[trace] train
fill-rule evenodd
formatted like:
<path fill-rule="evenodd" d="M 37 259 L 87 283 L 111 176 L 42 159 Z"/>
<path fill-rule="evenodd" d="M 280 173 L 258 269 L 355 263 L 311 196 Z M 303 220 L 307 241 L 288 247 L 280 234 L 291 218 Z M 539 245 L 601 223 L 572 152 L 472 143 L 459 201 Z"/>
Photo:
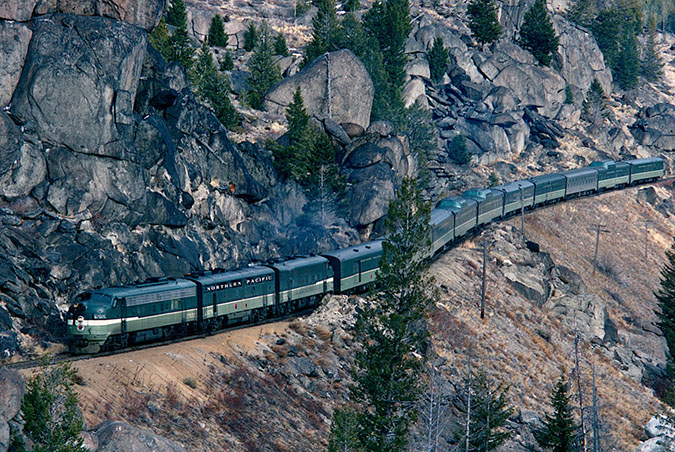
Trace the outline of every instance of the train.
<path fill-rule="evenodd" d="M 139 283 L 92 290 L 79 294 L 70 305 L 66 315 L 69 350 L 75 354 L 96 353 L 105 350 L 127 347 L 132 344 L 218 330 L 237 323 L 255 323 L 263 319 L 280 317 L 298 309 L 317 305 L 325 294 L 349 294 L 376 285 L 384 239 L 380 238 L 346 248 L 311 255 L 253 265 L 231 271 L 217 270 L 199 272 L 179 277 L 161 277 Z M 587 167 L 556 173 L 537 176 L 487 188 L 470 188 L 460 195 L 440 199 L 431 211 L 428 259 L 491 222 L 544 205 L 599 192 L 658 180 L 664 176 L 664 160 L 657 157 L 622 161 L 605 160 L 594 162 Z"/>

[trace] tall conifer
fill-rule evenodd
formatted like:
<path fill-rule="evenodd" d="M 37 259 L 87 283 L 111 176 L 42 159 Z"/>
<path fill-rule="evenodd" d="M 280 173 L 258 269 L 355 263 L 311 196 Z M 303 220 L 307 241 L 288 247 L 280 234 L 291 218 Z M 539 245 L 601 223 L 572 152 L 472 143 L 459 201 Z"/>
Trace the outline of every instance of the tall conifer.
<path fill-rule="evenodd" d="M 174 0 L 167 15 L 167 22 L 175 27 L 175 28 L 169 39 L 167 54 L 167 60 L 180 63 L 190 75 L 190 70 L 192 66 L 195 52 L 190 43 L 187 26 L 187 18 L 185 6 L 183 0 Z"/>
<path fill-rule="evenodd" d="M 385 452 L 404 451 L 407 443 L 409 426 L 417 419 L 418 400 L 422 390 L 421 385 L 427 333 L 424 322 L 426 310 L 433 300 L 433 294 L 428 291 L 432 283 L 425 273 L 424 255 L 429 251 L 429 230 L 430 204 L 423 202 L 414 180 L 406 177 L 397 193 L 396 198 L 390 202 L 385 224 L 385 238 L 378 277 L 382 290 L 372 296 L 371 301 L 358 315 L 354 330 L 356 340 L 363 346 L 356 354 L 353 374 L 355 383 L 351 390 L 352 399 L 361 405 L 360 419 L 361 433 L 360 438 L 368 452 Z"/>
<path fill-rule="evenodd" d="M 186 6 L 183 0 L 172 0 L 167 12 L 167 23 L 172 26 L 179 27 L 187 24 L 187 17 Z"/>
<path fill-rule="evenodd" d="M 304 66 L 322 54 L 339 49 L 339 44 L 340 40 L 339 33 L 340 29 L 337 14 L 335 0 L 318 0 L 317 5 L 317 13 L 313 19 L 312 40 L 307 46 L 305 50 L 305 57 L 303 61 Z"/>
<path fill-rule="evenodd" d="M 448 49 L 444 46 L 442 38 L 437 36 L 434 40 L 432 47 L 428 53 L 428 59 L 431 78 L 433 82 L 439 82 L 447 71 L 448 67 Z"/>
<path fill-rule="evenodd" d="M 663 334 L 671 356 L 675 353 L 675 242 L 666 253 L 667 260 L 661 271 L 661 277 L 659 290 L 655 294 L 659 309 L 657 313 L 658 319 L 658 324 Z"/>
<path fill-rule="evenodd" d="M 228 38 L 225 32 L 224 28 L 224 24 L 223 20 L 220 15 L 216 14 L 213 18 L 211 22 L 208 34 L 208 43 L 213 46 L 222 47 L 226 47 L 228 43 Z"/>
<path fill-rule="evenodd" d="M 271 35 L 269 28 L 264 21 L 260 27 L 258 43 L 248 64 L 250 72 L 249 83 L 249 90 L 247 93 L 247 99 L 250 106 L 256 109 L 260 109 L 265 94 L 273 84 L 281 80 L 281 74 L 278 64 L 274 61 L 273 54 Z"/>
<path fill-rule="evenodd" d="M 542 430 L 535 432 L 535 437 L 539 445 L 553 452 L 572 452 L 575 450 L 574 446 L 577 430 L 577 426 L 574 421 L 570 404 L 571 397 L 566 379 L 562 373 L 559 379 L 551 394 L 551 404 L 554 412 L 550 415 L 545 413 Z"/>
<path fill-rule="evenodd" d="M 535 0 L 535 2 L 529 10 L 525 14 L 523 23 L 520 30 L 520 45 L 531 52 L 536 59 L 542 64 L 546 66 L 550 65 L 552 58 L 552 53 L 558 50 L 559 40 L 550 17 L 546 9 L 546 0 Z"/>
<path fill-rule="evenodd" d="M 469 17 L 469 26 L 475 39 L 481 46 L 492 43 L 500 37 L 502 33 L 502 28 L 498 21 L 497 8 L 494 0 L 471 0 L 468 6 L 467 12 Z"/>

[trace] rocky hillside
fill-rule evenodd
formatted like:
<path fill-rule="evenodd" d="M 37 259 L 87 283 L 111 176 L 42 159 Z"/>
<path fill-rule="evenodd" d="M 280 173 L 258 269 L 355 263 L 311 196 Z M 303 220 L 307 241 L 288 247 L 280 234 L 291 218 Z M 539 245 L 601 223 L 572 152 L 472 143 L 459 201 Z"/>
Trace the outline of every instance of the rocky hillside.
<path fill-rule="evenodd" d="M 299 70 L 303 47 L 309 40 L 314 7 L 300 14 L 295 1 L 247 2 L 187 1 L 190 35 L 195 47 L 206 37 L 212 16 L 223 14 L 235 68 L 227 73 L 233 85 L 232 100 L 244 120 L 232 133 L 195 96 L 182 66 L 166 62 L 148 43 L 148 33 L 158 24 L 164 0 L 7 0 L 0 7 L 0 141 L 0 361 L 57 349 L 63 331 L 62 310 L 75 294 L 86 289 L 209 268 L 232 268 L 252 261 L 337 248 L 367 238 L 377 227 L 402 177 L 418 175 L 418 158 L 408 138 L 387 121 L 370 121 L 374 87 L 364 66 L 348 49 L 328 53 Z M 595 365 L 607 403 L 603 410 L 621 450 L 633 449 L 642 438 L 642 424 L 660 408 L 652 395 L 663 374 L 665 347 L 654 321 L 652 293 L 672 232 L 670 187 L 651 192 L 615 194 L 549 209 L 528 217 L 525 231 L 546 253 L 525 249 L 512 228 L 501 226 L 489 234 L 493 243 L 489 322 L 478 322 L 474 313 L 478 259 L 471 243 L 440 258 L 432 268 L 445 299 L 432 315 L 435 344 L 452 387 L 458 385 L 462 355 L 473 344 L 485 369 L 513 383 L 512 394 L 520 411 L 512 426 L 520 434 L 508 450 L 526 450 L 530 428 L 562 361 L 567 369 L 574 328 L 581 334 L 584 362 Z M 428 156 L 431 179 L 426 194 L 431 200 L 485 183 L 491 172 L 504 181 L 584 165 L 596 159 L 663 156 L 672 167 L 669 153 L 675 149 L 675 37 L 660 34 L 657 47 L 665 63 L 663 79 L 627 93 L 617 90 L 591 33 L 564 18 L 565 0 L 549 4 L 560 42 L 551 67 L 543 67 L 512 41 L 531 2 L 499 1 L 504 38 L 482 50 L 471 43 L 463 0 L 412 1 L 413 28 L 405 48 L 408 61 L 403 95 L 407 106 L 417 103 L 431 112 L 439 142 Z M 119 370 L 119 392 L 106 395 L 110 408 L 97 406 L 97 370 L 82 368 L 85 381 L 83 411 L 91 428 L 110 413 L 163 434 L 163 426 L 174 425 L 173 440 L 207 449 L 253 450 L 248 435 L 270 450 L 292 450 L 324 441 L 332 409 L 344 399 L 349 357 L 349 320 L 353 299 L 336 298 L 312 318 L 265 334 L 247 350 L 229 354 L 215 346 L 181 378 L 195 374 L 200 389 L 216 382 L 235 382 L 233 392 L 215 401 L 204 397 L 177 377 L 152 387 L 152 373 L 136 369 L 137 378 L 125 383 L 120 375 L 134 375 L 133 369 Z M 302 188 L 277 174 L 264 140 L 282 139 L 287 126 L 284 113 L 296 88 L 301 86 L 308 112 L 335 144 L 340 168 L 348 183 L 348 209 L 328 222 L 319 221 Z M 291 56 L 276 58 L 284 78 L 266 94 L 263 111 L 251 110 L 243 101 L 249 75 L 243 35 L 248 24 L 264 20 L 290 44 Z M 585 225 L 599 221 L 612 226 L 618 246 L 601 257 L 601 272 L 589 279 L 589 258 L 570 244 L 590 236 Z M 594 78 L 610 96 L 608 117 L 592 124 L 583 117 L 583 100 Z M 432 83 L 426 54 L 437 36 L 449 50 L 450 67 L 439 83 Z M 645 216 L 656 224 L 649 260 L 627 259 L 619 250 L 636 249 L 642 233 L 634 225 Z M 466 136 L 472 163 L 458 166 L 451 158 L 451 143 L 456 135 Z M 258 413 L 277 413 L 279 437 L 250 425 Z M 14 413 L 10 408 L 0 410 L 0 451 Z M 108 425 L 97 438 L 125 428 Z M 283 396 L 276 388 L 280 385 L 292 391 Z M 237 408 L 236 422 L 226 414 Z"/>

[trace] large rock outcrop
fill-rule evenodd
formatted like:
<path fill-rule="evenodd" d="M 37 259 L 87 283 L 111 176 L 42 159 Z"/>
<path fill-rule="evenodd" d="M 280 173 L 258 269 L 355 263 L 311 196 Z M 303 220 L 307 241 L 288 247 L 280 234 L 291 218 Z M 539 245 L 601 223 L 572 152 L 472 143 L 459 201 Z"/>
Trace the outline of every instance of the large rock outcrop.
<path fill-rule="evenodd" d="M 10 445 L 11 435 L 10 429 L 8 422 L 17 416 L 21 407 L 21 402 L 25 389 L 25 383 L 22 377 L 15 371 L 0 368 L 0 388 L 3 388 L 0 392 L 0 452 L 6 451 Z"/>
<path fill-rule="evenodd" d="M 282 114 L 290 103 L 297 87 L 301 86 L 305 106 L 308 112 L 319 119 L 330 118 L 337 123 L 354 123 L 366 129 L 369 124 L 374 92 L 374 87 L 366 69 L 361 61 L 349 50 L 340 50 L 326 54 L 316 59 L 300 72 L 282 81 L 270 89 L 265 98 L 263 105 L 266 110 Z"/>
<path fill-rule="evenodd" d="M 165 0 L 38 0 L 35 10 L 35 15 L 41 15 L 55 13 L 64 13 L 85 16 L 98 16 L 107 17 L 138 26 L 147 30 L 151 30 L 156 26 L 160 19 L 164 6 Z"/>
<path fill-rule="evenodd" d="M 3 63 L 0 67 L 0 107 L 8 104 L 19 81 L 32 34 L 31 29 L 24 23 L 0 21 L 0 55 L 3 55 Z"/>
<path fill-rule="evenodd" d="M 31 17 L 35 6 L 38 0 L 3 0 L 0 4 L 0 19 L 22 22 L 28 21 Z"/>
<path fill-rule="evenodd" d="M 146 430 L 141 429 L 119 421 L 106 421 L 96 428 L 95 433 L 99 443 L 96 452 L 113 452 L 122 451 L 147 452 L 185 452 L 185 448 L 175 442 L 154 434 Z"/>
<path fill-rule="evenodd" d="M 663 103 L 660 103 L 653 106 L 643 108 L 638 114 L 638 118 L 630 127 L 631 133 L 640 145 L 652 147 L 658 152 L 672 152 L 675 148 L 675 105 Z"/>
<path fill-rule="evenodd" d="M 12 101 L 14 113 L 20 117 L 28 131 L 34 131 L 42 141 L 55 146 L 64 146 L 78 153 L 103 155 L 119 159 L 127 156 L 128 150 L 125 141 L 125 133 L 133 122 L 133 103 L 146 49 L 146 34 L 138 28 L 108 18 L 64 15 L 52 15 L 33 20 L 33 36 L 22 75 Z"/>

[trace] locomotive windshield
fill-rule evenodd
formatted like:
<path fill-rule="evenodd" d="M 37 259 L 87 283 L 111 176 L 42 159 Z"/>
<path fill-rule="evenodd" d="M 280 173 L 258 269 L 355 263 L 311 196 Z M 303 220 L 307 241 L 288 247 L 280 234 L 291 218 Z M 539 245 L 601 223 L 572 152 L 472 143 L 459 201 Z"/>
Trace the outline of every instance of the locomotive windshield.
<path fill-rule="evenodd" d="M 97 318 L 112 305 L 113 298 L 108 295 L 100 293 L 85 292 L 76 296 L 75 300 L 68 310 L 68 317 L 72 319 L 82 316 L 86 319 Z"/>

